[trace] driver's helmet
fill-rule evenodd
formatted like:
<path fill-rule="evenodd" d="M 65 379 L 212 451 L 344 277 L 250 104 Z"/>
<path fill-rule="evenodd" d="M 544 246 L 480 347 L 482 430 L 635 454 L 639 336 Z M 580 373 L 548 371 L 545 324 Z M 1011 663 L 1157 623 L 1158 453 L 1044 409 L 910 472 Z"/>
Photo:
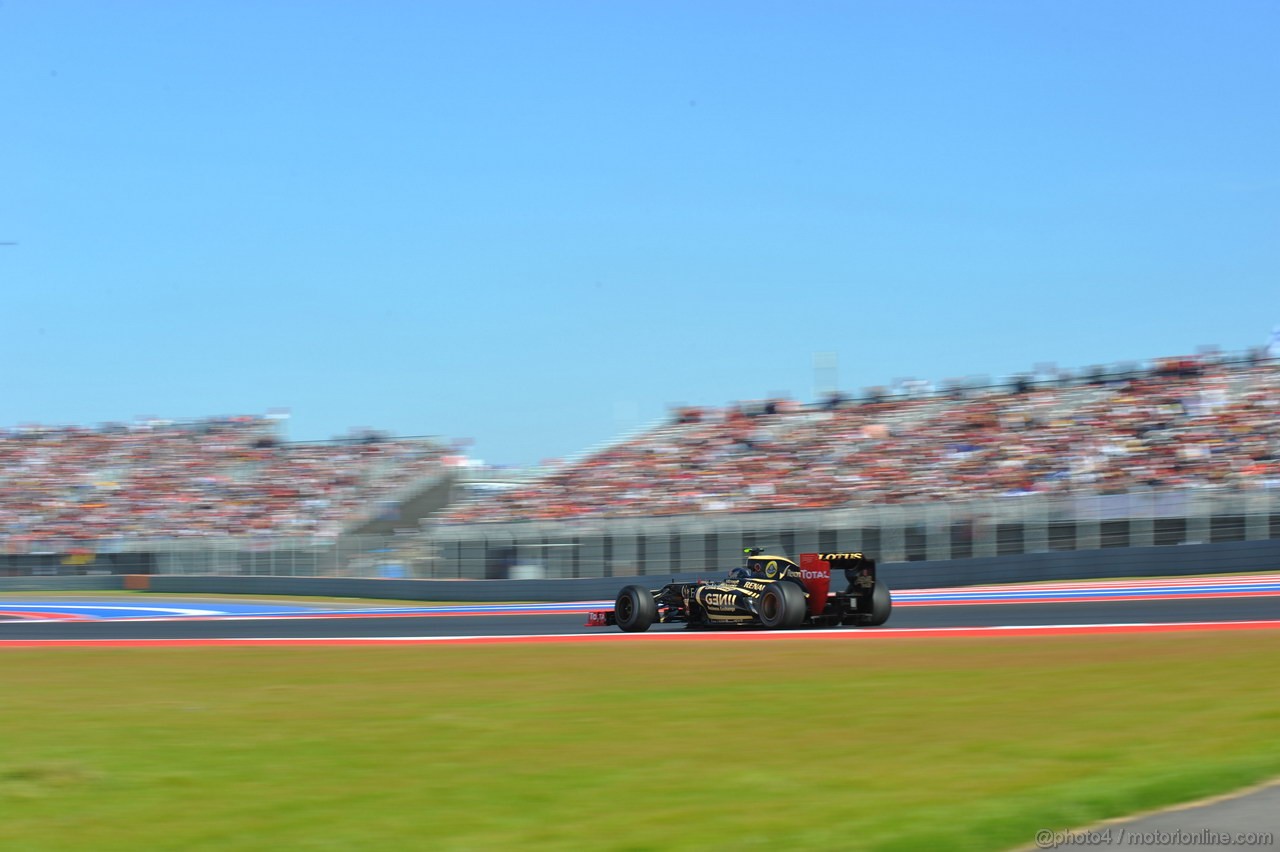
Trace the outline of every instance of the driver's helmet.
<path fill-rule="evenodd" d="M 754 547 L 744 548 L 744 553 L 748 558 L 748 565 L 735 568 L 730 572 L 730 579 L 740 580 L 741 579 L 747 579 L 753 576 L 752 566 L 749 560 L 752 556 L 758 555 L 761 552 L 759 548 Z"/>

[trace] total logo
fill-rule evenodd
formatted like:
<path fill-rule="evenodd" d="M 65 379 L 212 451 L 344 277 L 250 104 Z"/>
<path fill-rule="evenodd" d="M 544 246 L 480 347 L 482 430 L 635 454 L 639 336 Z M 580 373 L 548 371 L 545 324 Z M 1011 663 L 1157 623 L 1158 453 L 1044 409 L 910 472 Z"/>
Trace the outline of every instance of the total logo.
<path fill-rule="evenodd" d="M 830 577 L 829 572 L 803 569 L 801 572 L 802 579 L 807 580 L 816 580 Z"/>

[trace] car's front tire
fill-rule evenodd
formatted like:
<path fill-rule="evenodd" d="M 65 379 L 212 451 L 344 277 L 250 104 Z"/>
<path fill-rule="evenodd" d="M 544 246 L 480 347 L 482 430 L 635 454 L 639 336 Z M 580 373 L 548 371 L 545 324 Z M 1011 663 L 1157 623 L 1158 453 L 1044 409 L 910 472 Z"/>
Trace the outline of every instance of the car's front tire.
<path fill-rule="evenodd" d="M 804 592 L 794 583 L 787 581 L 781 581 L 772 584 L 762 593 L 758 607 L 758 615 L 763 626 L 772 629 L 789 629 L 799 626 L 803 621 L 807 607 L 807 603 Z"/>
<path fill-rule="evenodd" d="M 657 607 L 652 593 L 643 586 L 629 585 L 622 589 L 615 602 L 615 620 L 620 629 L 626 632 L 642 632 L 647 630 L 657 618 Z"/>

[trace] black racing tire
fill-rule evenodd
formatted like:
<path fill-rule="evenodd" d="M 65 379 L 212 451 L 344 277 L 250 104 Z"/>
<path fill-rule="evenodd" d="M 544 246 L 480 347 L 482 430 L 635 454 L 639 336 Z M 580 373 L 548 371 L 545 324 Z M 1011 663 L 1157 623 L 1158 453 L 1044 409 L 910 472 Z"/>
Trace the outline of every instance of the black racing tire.
<path fill-rule="evenodd" d="M 758 615 L 763 626 L 772 629 L 791 629 L 797 627 L 803 622 L 808 607 L 804 592 L 794 583 L 787 581 L 780 581 L 771 584 L 762 592 L 758 607 Z"/>
<path fill-rule="evenodd" d="M 617 625 L 625 632 L 644 632 L 653 624 L 657 617 L 656 601 L 649 590 L 639 585 L 629 585 L 622 589 L 615 602 L 615 617 Z"/>
<path fill-rule="evenodd" d="M 870 604 L 869 612 L 861 612 L 845 619 L 844 624 L 852 624 L 862 627 L 873 627 L 883 625 L 890 616 L 892 608 L 892 600 L 890 591 L 883 581 L 877 580 L 869 596 Z"/>

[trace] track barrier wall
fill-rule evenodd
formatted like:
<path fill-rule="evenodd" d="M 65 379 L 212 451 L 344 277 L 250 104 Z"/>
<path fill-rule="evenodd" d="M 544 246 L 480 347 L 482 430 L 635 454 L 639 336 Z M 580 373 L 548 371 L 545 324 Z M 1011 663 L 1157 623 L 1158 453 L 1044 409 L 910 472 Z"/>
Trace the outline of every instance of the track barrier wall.
<path fill-rule="evenodd" d="M 145 575 L 159 578 L 195 577 L 222 590 L 296 588 L 288 579 L 325 580 L 308 587 L 379 590 L 375 596 L 435 600 L 552 599 L 601 596 L 591 589 L 614 589 L 629 577 L 654 586 L 673 577 L 719 577 L 741 562 L 746 546 L 791 556 L 814 551 L 862 551 L 876 558 L 890 587 L 904 588 L 1034 580 L 1280 570 L 1280 488 L 1242 491 L 1144 491 L 1110 495 L 1022 495 L 954 503 L 871 506 L 808 511 L 540 521 L 505 524 L 437 525 L 377 536 L 200 538 L 182 540 L 0 541 L 0 578 Z M 487 591 L 474 581 L 504 581 L 500 592 Z M 450 581 L 441 585 L 394 585 L 410 581 Z M 315 594 L 346 595 L 346 591 L 323 591 Z M 425 599 L 418 589 L 434 589 Z"/>
<path fill-rule="evenodd" d="M 678 572 L 658 575 L 552 579 L 480 580 L 385 579 L 195 575 L 120 575 L 40 577 L 0 577 L 0 591 L 88 591 L 134 589 L 162 594 L 273 595 L 340 597 L 392 600 L 463 602 L 612 600 L 622 586 L 633 582 L 652 587 L 674 580 L 717 579 L 724 573 Z M 1280 569 L 1280 539 L 1268 541 L 1033 554 L 935 562 L 880 564 L 881 577 L 894 590 L 1018 582 L 1237 573 Z"/>

